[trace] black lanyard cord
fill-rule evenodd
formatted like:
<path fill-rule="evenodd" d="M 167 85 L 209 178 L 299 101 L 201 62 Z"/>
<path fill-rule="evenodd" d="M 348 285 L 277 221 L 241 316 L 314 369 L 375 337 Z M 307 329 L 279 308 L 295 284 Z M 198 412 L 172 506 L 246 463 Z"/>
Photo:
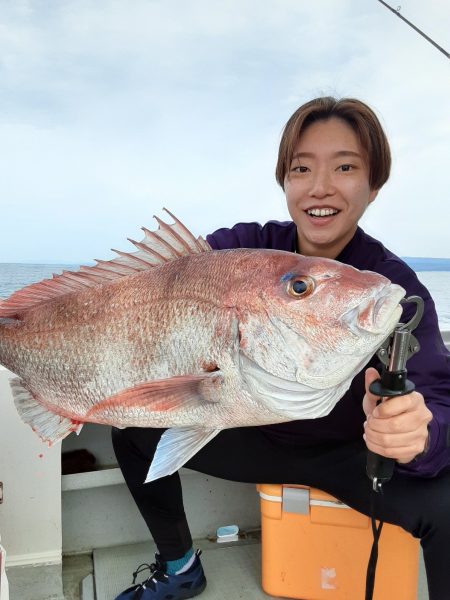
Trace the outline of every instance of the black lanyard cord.
<path fill-rule="evenodd" d="M 383 525 L 383 521 L 379 521 L 378 526 L 375 517 L 375 502 L 376 498 L 381 496 L 382 492 L 378 492 L 372 491 L 371 496 L 371 505 L 370 514 L 373 537 L 373 541 L 367 569 L 366 580 L 365 600 L 372 600 L 374 591 L 375 579 L 378 556 L 378 545 Z"/>

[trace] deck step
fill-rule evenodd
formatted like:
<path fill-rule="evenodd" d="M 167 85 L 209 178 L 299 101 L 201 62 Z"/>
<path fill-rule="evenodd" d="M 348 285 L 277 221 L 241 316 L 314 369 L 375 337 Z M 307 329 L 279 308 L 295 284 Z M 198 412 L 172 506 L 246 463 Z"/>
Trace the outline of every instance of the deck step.
<path fill-rule="evenodd" d="M 202 550 L 202 561 L 208 582 L 206 590 L 201 595 L 202 600 L 243 600 L 266 600 L 272 597 L 265 594 L 261 588 L 261 550 L 260 543 L 254 540 L 247 540 L 236 542 L 218 544 L 207 540 L 195 541 L 195 546 Z M 154 562 L 155 546 L 152 542 L 94 550 L 94 567 L 96 600 L 111 600 L 132 584 L 132 573 L 139 564 Z"/>

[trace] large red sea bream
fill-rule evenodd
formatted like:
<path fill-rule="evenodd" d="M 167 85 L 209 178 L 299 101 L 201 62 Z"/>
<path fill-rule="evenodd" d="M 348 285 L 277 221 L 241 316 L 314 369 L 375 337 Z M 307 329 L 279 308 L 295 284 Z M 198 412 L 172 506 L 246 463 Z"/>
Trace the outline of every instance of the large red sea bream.
<path fill-rule="evenodd" d="M 159 227 L 154 233 L 145 229 L 144 240 L 134 243 L 138 250 L 132 253 L 117 252 L 117 258 L 30 285 L 0 303 L 0 362 L 18 376 L 10 381 L 19 415 L 48 443 L 55 443 L 88 421 L 122 427 L 132 426 L 170 428 L 163 436 L 149 472 L 148 481 L 174 472 L 223 428 L 258 425 L 327 415 L 347 390 L 353 377 L 360 371 L 395 326 L 401 314 L 399 303 L 405 291 L 379 274 L 361 271 L 328 259 L 308 257 L 277 250 L 245 249 L 213 251 L 201 237 L 197 239 L 171 214 L 176 223 L 169 225 L 158 219 Z"/>

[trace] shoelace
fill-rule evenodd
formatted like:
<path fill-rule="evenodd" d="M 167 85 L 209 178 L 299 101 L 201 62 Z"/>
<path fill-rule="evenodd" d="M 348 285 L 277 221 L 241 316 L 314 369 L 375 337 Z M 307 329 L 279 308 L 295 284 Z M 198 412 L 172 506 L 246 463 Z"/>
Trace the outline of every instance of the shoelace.
<path fill-rule="evenodd" d="M 156 557 L 156 562 L 150 564 L 144 563 L 140 564 L 134 573 L 133 571 L 133 580 L 132 585 L 134 585 L 139 574 L 147 570 L 149 570 L 151 574 L 144 582 L 138 584 L 138 588 L 142 587 L 143 589 L 150 588 L 155 591 L 157 581 L 166 581 L 168 578 L 164 571 L 164 566 L 159 559 L 158 554 Z"/>
<path fill-rule="evenodd" d="M 154 566 L 146 563 L 141 563 L 143 564 L 139 565 L 135 572 L 133 572 L 133 579 L 132 584 L 133 586 L 136 582 L 137 576 L 142 572 L 148 569 L 149 570 L 151 570 L 151 566 Z"/>
<path fill-rule="evenodd" d="M 165 565 L 159 559 L 158 553 L 155 557 L 155 563 L 151 563 L 150 565 L 146 563 L 142 563 L 136 570 L 133 574 L 133 585 L 135 584 L 138 574 L 146 570 L 150 570 L 151 575 L 143 582 L 138 586 L 145 589 L 149 588 L 155 591 L 157 582 L 168 582 L 168 575 L 164 572 Z M 195 554 L 198 558 L 201 554 L 201 550 L 197 550 Z"/>

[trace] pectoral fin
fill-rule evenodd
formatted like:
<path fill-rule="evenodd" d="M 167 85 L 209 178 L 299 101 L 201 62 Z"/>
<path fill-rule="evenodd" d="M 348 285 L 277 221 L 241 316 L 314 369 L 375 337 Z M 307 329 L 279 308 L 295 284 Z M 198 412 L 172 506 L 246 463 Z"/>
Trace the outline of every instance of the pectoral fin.
<path fill-rule="evenodd" d="M 142 407 L 151 412 L 170 411 L 181 409 L 186 410 L 192 409 L 215 401 L 214 390 L 222 384 L 223 377 L 215 372 L 198 375 L 185 375 L 164 379 L 146 382 L 121 391 L 103 400 L 92 407 L 86 415 L 86 420 L 101 421 L 102 417 L 107 417 L 117 407 L 125 408 Z"/>
<path fill-rule="evenodd" d="M 81 423 L 77 421 L 57 414 L 49 410 L 39 402 L 33 393 L 25 387 L 21 379 L 17 378 L 10 379 L 10 384 L 16 408 L 23 421 L 29 425 L 38 434 L 40 438 L 50 446 L 63 439 L 73 431 L 79 433 L 82 427 Z"/>
<path fill-rule="evenodd" d="M 220 429 L 210 429 L 199 427 L 187 427 L 183 428 L 172 428 L 164 432 L 158 445 L 145 482 L 146 483 L 150 482 L 165 476 L 170 475 L 178 470 L 193 456 L 204 446 L 220 432 Z"/>

